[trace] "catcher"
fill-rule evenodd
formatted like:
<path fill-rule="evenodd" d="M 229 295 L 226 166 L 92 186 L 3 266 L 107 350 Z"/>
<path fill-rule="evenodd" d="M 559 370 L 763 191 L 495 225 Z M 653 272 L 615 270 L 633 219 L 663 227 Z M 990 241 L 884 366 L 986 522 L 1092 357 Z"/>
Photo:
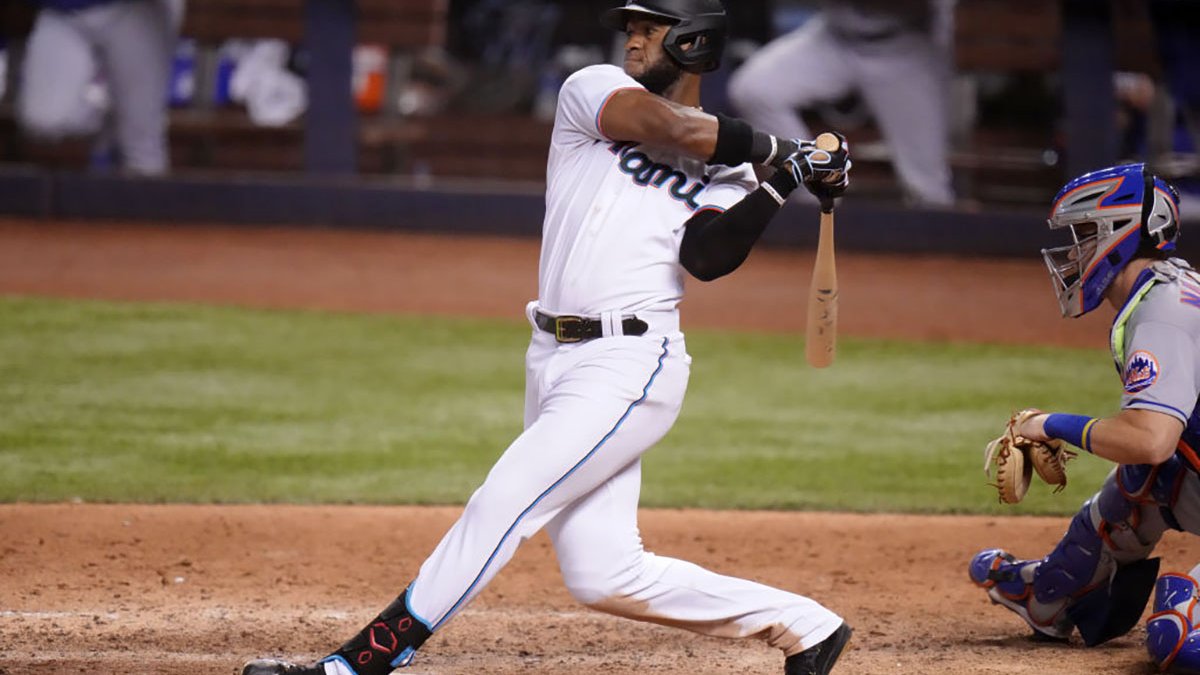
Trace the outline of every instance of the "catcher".
<path fill-rule="evenodd" d="M 1076 629 L 1089 648 L 1125 634 L 1138 622 L 1153 590 L 1154 610 L 1148 621 L 1146 648 L 1162 671 L 1200 673 L 1200 616 L 1189 611 L 1200 593 L 1193 576 L 1168 574 L 1158 579 L 1158 559 L 1148 557 L 1167 528 L 1200 534 L 1200 343 L 1200 276 L 1185 260 L 1170 257 L 1179 234 L 1179 201 L 1175 188 L 1137 163 L 1089 173 L 1069 182 L 1057 195 L 1049 219 L 1050 229 L 1070 233 L 1070 244 L 1042 251 L 1064 316 L 1079 317 L 1107 301 L 1117 312 L 1111 332 L 1112 353 L 1124 388 L 1119 414 L 1103 418 L 1028 410 L 1015 414 L 1002 436 L 987 447 L 1002 501 L 1019 501 L 1035 472 L 1051 483 L 1065 484 L 1064 464 L 1074 454 L 1062 447 L 1063 441 L 1118 464 L 1097 493 L 1084 503 L 1055 549 L 1042 559 L 1021 560 L 1001 549 L 982 550 L 969 562 L 970 579 L 986 590 L 990 599 L 1021 616 L 1038 638 L 1067 641 Z"/>

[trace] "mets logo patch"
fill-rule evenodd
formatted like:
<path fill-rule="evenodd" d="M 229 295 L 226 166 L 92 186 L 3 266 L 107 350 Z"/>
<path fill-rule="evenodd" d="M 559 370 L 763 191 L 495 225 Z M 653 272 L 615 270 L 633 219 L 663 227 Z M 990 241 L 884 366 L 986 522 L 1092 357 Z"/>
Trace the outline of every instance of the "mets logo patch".
<path fill-rule="evenodd" d="M 1142 391 L 1153 385 L 1159 376 L 1160 370 L 1158 362 L 1154 355 L 1147 351 L 1140 350 L 1133 353 L 1128 360 L 1124 377 L 1124 388 L 1127 393 L 1136 393 Z"/>

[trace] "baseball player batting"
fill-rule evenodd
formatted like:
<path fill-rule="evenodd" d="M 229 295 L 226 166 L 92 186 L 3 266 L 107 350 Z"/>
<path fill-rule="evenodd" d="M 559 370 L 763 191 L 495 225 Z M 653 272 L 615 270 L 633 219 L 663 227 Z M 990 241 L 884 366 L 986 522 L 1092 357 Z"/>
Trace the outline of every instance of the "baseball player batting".
<path fill-rule="evenodd" d="M 604 13 L 603 23 L 626 34 L 624 69 L 603 64 L 578 70 L 562 85 L 550 144 L 538 299 L 525 307 L 532 334 L 526 357 L 525 429 L 501 457 L 408 587 L 362 630 L 313 666 L 259 659 L 245 665 L 243 675 L 382 675 L 410 662 L 416 650 L 465 608 L 511 558 L 520 543 L 545 527 L 554 545 L 565 585 L 579 602 L 601 611 L 720 637 L 759 638 L 784 653 L 786 675 L 828 674 L 852 633 L 841 617 L 809 598 L 644 551 L 636 522 L 643 454 L 668 432 L 680 411 L 691 364 L 677 313 L 686 273 L 708 281 L 736 270 L 789 194 L 800 185 L 829 200 L 846 189 L 850 165 L 844 145 L 836 152 L 819 151 L 810 143 L 772 137 L 737 119 L 706 114 L 699 109 L 701 75 L 718 67 L 726 37 L 726 14 L 719 0 L 640 0 Z M 776 166 L 774 176 L 759 186 L 750 164 Z"/>
<path fill-rule="evenodd" d="M 1200 534 L 1200 327 L 1200 275 L 1184 260 L 1172 257 L 1180 231 L 1179 199 L 1174 187 L 1139 164 L 1128 164 L 1086 174 L 1068 183 L 1059 193 L 1050 213 L 1050 228 L 1070 232 L 1069 243 L 1043 252 L 1064 316 L 1077 317 L 1107 303 L 1116 311 L 1110 334 L 1113 360 L 1122 382 L 1121 410 L 1103 419 L 1076 414 L 1027 411 L 1010 422 L 1011 434 L 1036 442 L 1066 442 L 1117 464 L 1096 494 L 1083 504 L 1055 549 L 1044 557 L 1022 560 L 1000 548 L 981 551 L 968 564 L 969 577 L 996 603 L 1019 615 L 1039 638 L 1066 641 L 1077 631 L 1088 647 L 1125 635 L 1139 620 L 1152 591 L 1157 591 L 1146 633 L 1146 649 L 1163 672 L 1200 673 L 1200 628 L 1193 608 L 1200 593 L 1195 570 L 1191 575 L 1167 574 L 1156 580 L 1160 560 L 1148 558 L 1167 528 Z"/>

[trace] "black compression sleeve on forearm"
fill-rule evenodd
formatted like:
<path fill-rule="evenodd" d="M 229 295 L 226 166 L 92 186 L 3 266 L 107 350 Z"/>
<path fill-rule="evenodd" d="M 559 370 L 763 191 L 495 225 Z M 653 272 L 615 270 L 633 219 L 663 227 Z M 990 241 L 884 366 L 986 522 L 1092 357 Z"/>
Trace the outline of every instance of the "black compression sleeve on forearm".
<path fill-rule="evenodd" d="M 796 178 L 786 169 L 779 169 L 769 178 L 762 184 L 768 186 L 776 192 L 782 199 L 786 199 L 798 186 Z"/>
<path fill-rule="evenodd" d="M 710 281 L 730 273 L 742 264 L 772 218 L 780 210 L 780 204 L 761 186 L 723 213 L 708 210 L 695 214 L 687 223 L 680 250 L 680 264 L 693 276 L 703 281 Z"/>
<path fill-rule="evenodd" d="M 722 164 L 730 166 L 737 166 L 748 161 L 752 151 L 754 132 L 753 128 L 743 120 L 719 113 L 716 115 L 718 122 L 718 130 L 716 146 L 712 157 L 708 160 L 708 164 Z"/>
<path fill-rule="evenodd" d="M 755 130 L 745 120 L 717 113 L 718 131 L 716 147 L 712 156 L 707 163 L 711 165 L 723 164 L 729 166 L 737 166 L 748 162 L 753 164 L 766 165 L 780 155 L 781 151 L 795 145 L 789 141 L 781 141 L 766 133 Z"/>

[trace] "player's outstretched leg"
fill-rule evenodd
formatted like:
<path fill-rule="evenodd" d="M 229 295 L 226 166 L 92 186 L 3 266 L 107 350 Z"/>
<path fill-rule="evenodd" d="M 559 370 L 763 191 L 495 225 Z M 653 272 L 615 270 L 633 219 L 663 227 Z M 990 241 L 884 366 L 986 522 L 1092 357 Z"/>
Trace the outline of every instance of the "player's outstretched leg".
<path fill-rule="evenodd" d="M 280 660 L 266 659 L 252 661 L 245 664 L 241 675 L 387 675 L 396 668 L 408 666 L 416 651 L 431 635 L 431 630 L 408 609 L 407 589 L 356 635 L 332 654 L 312 665 L 299 665 Z"/>
<path fill-rule="evenodd" d="M 641 462 L 631 463 L 601 486 L 563 510 L 546 527 L 554 546 L 565 585 L 573 597 L 586 606 L 613 615 L 680 628 L 715 637 L 759 639 L 783 653 L 787 675 L 827 675 L 835 665 L 852 633 L 842 618 L 813 599 L 745 579 L 719 574 L 689 562 L 645 552 L 637 523 L 641 476 Z"/>

